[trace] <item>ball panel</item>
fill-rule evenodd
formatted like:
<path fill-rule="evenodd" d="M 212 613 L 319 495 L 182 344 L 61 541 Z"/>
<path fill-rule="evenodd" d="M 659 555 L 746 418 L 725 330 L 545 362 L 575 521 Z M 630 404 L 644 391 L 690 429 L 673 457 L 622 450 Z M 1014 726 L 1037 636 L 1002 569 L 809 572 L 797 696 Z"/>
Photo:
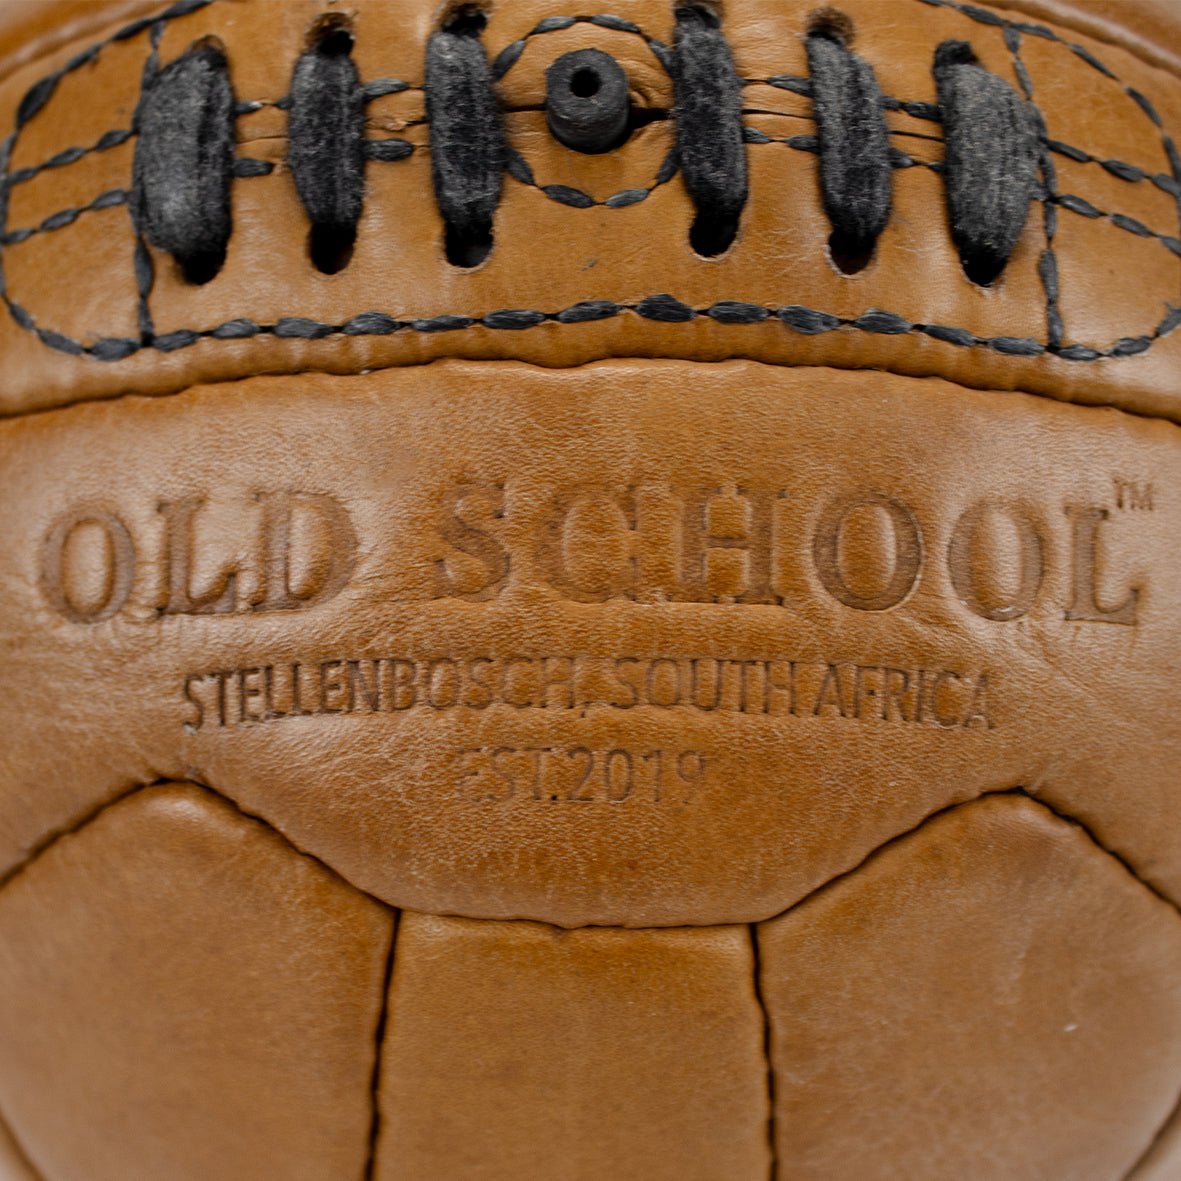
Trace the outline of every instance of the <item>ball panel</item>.
<path fill-rule="evenodd" d="M 355 377 L 265 377 L 161 399 L 130 399 L 0 423 L 0 466 L 16 491 L 0 563 L 10 673 L 23 692 L 0 698 L 11 768 L 0 783 L 0 865 L 89 812 L 149 768 L 209 783 L 391 906 L 474 917 L 643 926 L 740 922 L 773 917 L 890 839 L 950 804 L 1024 784 L 1088 825 L 1174 898 L 1181 894 L 1181 847 L 1175 822 L 1181 715 L 1172 705 L 1181 649 L 1181 504 L 1172 493 L 1181 456 L 1178 427 L 1118 413 L 880 373 L 619 360 L 569 371 L 457 362 Z M 80 534 L 101 520 L 108 579 L 79 578 Z M 98 603 L 73 587 L 107 585 Z"/>
<path fill-rule="evenodd" d="M 53 1179 L 209 1181 L 275 1177 L 289 1181 L 359 1176 L 366 1160 L 371 1116 L 370 1083 L 391 916 L 260 825 L 198 787 L 175 785 L 144 790 L 112 806 L 79 832 L 62 838 L 0 891 L 0 1040 L 3 1062 L 0 1104 L 40 1174 Z"/>
<path fill-rule="evenodd" d="M 390 1004 L 391 1024 L 384 1055 L 381 1090 L 382 1126 L 378 1144 L 377 1181 L 583 1181 L 588 1178 L 642 1178 L 646 1181 L 743 1181 L 767 1176 L 769 1168 L 767 1074 L 763 1055 L 764 1023 L 753 988 L 753 956 L 748 927 L 630 931 L 599 928 L 570 931 L 524 922 L 479 922 L 406 913 L 401 918 Z"/>
<path fill-rule="evenodd" d="M 759 928 L 763 989 L 771 1016 L 779 1154 L 800 1181 L 973 1178 L 1109 1180 L 1132 1167 L 1176 1102 L 1176 1081 L 1181 1069 L 1181 917 L 1081 830 L 1021 795 L 1007 795 L 955 808 L 877 854 L 861 869 L 819 893 L 796 910 Z"/>

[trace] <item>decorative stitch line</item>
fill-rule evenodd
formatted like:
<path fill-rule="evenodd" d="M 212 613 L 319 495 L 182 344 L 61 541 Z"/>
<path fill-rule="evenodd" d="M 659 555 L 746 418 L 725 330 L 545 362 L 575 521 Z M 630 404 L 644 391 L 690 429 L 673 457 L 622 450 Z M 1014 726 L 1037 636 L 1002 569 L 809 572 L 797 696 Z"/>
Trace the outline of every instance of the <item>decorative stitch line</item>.
<path fill-rule="evenodd" d="M 502 80 L 518 61 L 529 40 L 538 36 L 570 28 L 580 23 L 585 23 L 635 36 L 643 40 L 661 65 L 671 75 L 672 59 L 669 47 L 646 32 L 633 22 L 611 14 L 597 14 L 574 16 L 556 16 L 544 18 L 522 37 L 504 47 L 492 61 L 491 71 L 494 82 Z"/>
<path fill-rule="evenodd" d="M 521 183 L 536 189 L 555 202 L 579 209 L 595 207 L 612 208 L 622 208 L 637 204 L 647 199 L 653 191 L 672 180 L 679 170 L 676 149 L 672 148 L 667 154 L 652 183 L 646 187 L 622 190 L 603 200 L 598 200 L 584 191 L 568 186 L 556 184 L 542 185 L 535 180 L 531 167 L 519 153 L 511 149 L 508 156 L 507 171 L 515 179 Z"/>
<path fill-rule="evenodd" d="M 895 313 L 873 307 L 852 320 L 802 305 L 770 306 L 726 299 L 699 310 L 663 292 L 632 303 L 581 301 L 555 313 L 523 309 L 501 309 L 478 316 L 451 314 L 401 320 L 379 311 L 367 311 L 336 325 L 301 317 L 284 317 L 269 325 L 238 317 L 207 330 L 180 329 L 142 339 L 102 338 L 89 346 L 37 325 L 31 314 L 6 295 L 2 297 L 17 325 L 37 335 L 48 347 L 72 355 L 87 355 L 103 361 L 119 361 L 147 348 L 167 353 L 190 347 L 205 339 L 236 340 L 268 335 L 283 339 L 316 340 L 335 335 L 359 337 L 385 336 L 400 332 L 431 334 L 482 327 L 500 331 L 520 331 L 551 322 L 566 325 L 598 321 L 629 313 L 660 323 L 686 323 L 702 317 L 727 325 L 761 323 L 774 318 L 801 335 L 814 336 L 841 329 L 890 336 L 918 333 L 958 347 L 984 347 L 1005 355 L 1030 357 L 1050 354 L 1069 361 L 1084 362 L 1142 354 L 1181 325 L 1181 306 L 1167 305 L 1166 315 L 1149 335 L 1123 338 L 1103 348 L 1080 345 L 1052 347 L 1030 337 L 981 337 L 964 328 L 936 324 L 914 323 Z"/>

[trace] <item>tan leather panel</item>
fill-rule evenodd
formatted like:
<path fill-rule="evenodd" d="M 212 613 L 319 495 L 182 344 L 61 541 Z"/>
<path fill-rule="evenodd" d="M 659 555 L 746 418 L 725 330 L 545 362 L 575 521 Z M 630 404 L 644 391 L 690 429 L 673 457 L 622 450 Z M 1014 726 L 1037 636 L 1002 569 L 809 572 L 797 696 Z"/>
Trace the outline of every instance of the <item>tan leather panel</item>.
<path fill-rule="evenodd" d="M 1044 1178 L 1103 1181 L 1127 1175 L 1175 1104 L 1181 1061 L 1181 918 L 1079 829 L 1024 797 L 1000 797 L 957 808 L 900 841 L 790 914 L 758 928 L 762 990 L 770 1014 L 776 1089 L 776 1140 L 786 1175 L 801 1181 L 972 1178 L 976 1181 L 1032 1181 Z"/>
<path fill-rule="evenodd" d="M 139 353 L 109 362 L 57 352 L 29 329 L 29 322 L 83 344 L 139 338 L 131 228 L 123 205 L 94 210 L 4 247 L 9 297 L 25 311 L 0 325 L 7 370 L 1 401 L 10 413 L 135 390 L 155 394 L 264 371 L 353 372 L 447 357 L 514 358 L 560 367 L 611 356 L 755 357 L 770 362 L 933 373 L 976 387 L 1020 388 L 1074 401 L 1112 404 L 1177 418 L 1174 382 L 1181 342 L 1168 309 L 1177 299 L 1177 214 L 1164 135 L 1179 119 L 1177 78 L 1117 45 L 1094 42 L 1072 29 L 1037 35 L 1011 28 L 1050 136 L 1090 156 L 1066 193 L 1099 211 L 1094 218 L 1061 206 L 1051 240 L 1038 201 L 1003 279 L 987 291 L 966 281 L 947 230 L 942 177 L 921 166 L 894 171 L 894 213 L 873 262 L 857 276 L 840 275 L 828 260 L 814 154 L 773 142 L 747 145 L 752 190 L 737 242 L 723 258 L 700 259 L 687 244 L 693 209 L 679 177 L 630 207 L 574 209 L 506 175 L 491 257 L 472 271 L 447 264 L 431 188 L 425 128 L 413 125 L 420 97 L 415 90 L 372 105 L 372 137 L 404 133 L 416 152 L 401 162 L 369 165 L 365 208 L 353 260 L 337 275 L 320 275 L 306 257 L 307 222 L 285 164 L 285 122 L 273 106 L 241 119 L 239 155 L 276 164 L 274 172 L 234 182 L 235 230 L 223 273 L 203 287 L 186 284 L 169 258 L 157 255 L 149 306 L 156 336 Z M 528 162 L 539 185 L 564 183 L 596 197 L 652 185 L 671 131 L 658 120 L 607 157 L 580 157 L 555 143 L 524 110 L 536 105 L 546 64 L 569 45 L 595 43 L 620 56 L 639 104 L 665 110 L 669 81 L 642 36 L 582 24 L 577 30 L 535 36 L 499 86 L 512 144 Z M 848 0 L 859 52 L 872 64 L 887 95 L 912 102 L 933 101 L 932 56 L 941 40 L 968 37 L 986 67 L 1018 86 L 1017 57 L 986 9 L 915 1 Z M 216 5 L 170 20 L 161 37 L 160 60 L 169 61 L 207 32 L 225 41 L 238 98 L 273 103 L 285 94 L 292 65 L 321 6 L 312 0 Z M 87 68 L 62 75 L 50 100 L 19 132 L 12 149 L 12 168 L 26 168 L 130 123 L 149 40 L 146 31 L 108 45 Z M 750 80 L 807 73 L 802 37 L 813 6 L 801 0 L 753 0 L 727 13 L 726 29 L 740 72 Z M 130 183 L 128 151 L 101 151 L 13 186 L 7 228 L 22 231 Z M 363 78 L 397 76 L 418 87 L 435 9 L 356 4 L 357 60 Z M 519 0 L 493 8 L 484 40 L 492 55 L 556 13 L 586 14 L 577 0 Z M 811 336 L 771 316 L 760 323 L 725 323 L 706 312 L 721 300 L 777 309 L 800 305 L 841 319 L 842 326 Z M 808 103 L 790 113 L 757 84 L 749 88 L 749 127 L 779 140 L 813 130 Z M 1048 344 L 1048 297 L 1038 264 L 1047 247 L 1056 255 L 1066 355 L 1015 356 L 1012 349 Z M 27 89 L 78 50 L 78 42 L 18 69 L 0 88 L 0 109 L 14 110 Z M 507 328 L 495 319 L 446 332 L 423 331 L 413 323 L 448 313 L 480 318 L 514 308 L 550 317 L 531 328 Z M 671 36 L 671 9 L 657 0 L 628 0 L 617 12 L 665 43 Z M 938 123 L 900 109 L 889 116 L 896 146 L 905 151 L 916 135 L 938 140 Z M 646 317 L 644 298 L 667 292 L 698 313 L 687 323 Z M 554 316 L 584 300 L 609 300 L 620 312 L 595 323 L 560 323 Z M 342 330 L 347 321 L 377 309 L 404 325 L 382 336 Z M 249 339 L 213 339 L 210 331 L 242 317 L 264 327 Z M 1111 189 L 1106 159 L 1138 166 L 1143 175 Z M 917 325 L 965 329 L 977 339 L 967 346 L 936 338 Z M 323 339 L 301 339 L 292 319 L 325 326 Z M 1164 133 L 1130 95 L 1134 90 L 1160 110 Z M 1140 354 L 1092 357 L 1131 339 Z M 878 332 L 874 308 L 902 318 Z M 71 285 L 70 302 L 45 296 L 63 281 Z M 61 179 L 77 169 L 77 192 Z"/>
<path fill-rule="evenodd" d="M 747 1181 L 768 1176 L 767 1076 L 763 1055 L 763 1019 L 755 996 L 753 956 L 748 929 L 637 931 L 590 929 L 571 932 L 535 924 L 477 922 L 409 913 L 402 916 L 390 998 L 391 1020 L 381 1079 L 382 1120 L 377 1148 L 376 1181 L 597 1181 L 604 1178 L 642 1178 L 646 1181 Z"/>
<path fill-rule="evenodd" d="M 9 421 L 0 430 L 0 459 L 11 493 L 0 582 L 6 589 L 0 655 L 20 693 L 0 696 L 4 865 L 130 786 L 162 775 L 207 781 L 386 902 L 431 912 L 635 926 L 749 921 L 772 916 L 948 804 L 1023 785 L 1088 824 L 1162 890 L 1181 898 L 1181 850 L 1176 823 L 1181 719 L 1172 702 L 1181 654 L 1181 516 L 1178 427 L 1125 414 L 882 374 L 636 361 L 568 372 L 456 362 L 354 378 L 266 378 L 159 399 L 128 399 Z"/>
<path fill-rule="evenodd" d="M 289 1180 L 359 1177 L 366 1161 L 371 1118 L 370 1081 L 391 923 L 390 915 L 219 799 L 193 786 L 173 785 L 141 791 L 53 845 L 0 891 L 0 1104 L 40 1174 L 56 1181 L 128 1181 L 132 1177 L 227 1181 L 271 1177 Z"/>

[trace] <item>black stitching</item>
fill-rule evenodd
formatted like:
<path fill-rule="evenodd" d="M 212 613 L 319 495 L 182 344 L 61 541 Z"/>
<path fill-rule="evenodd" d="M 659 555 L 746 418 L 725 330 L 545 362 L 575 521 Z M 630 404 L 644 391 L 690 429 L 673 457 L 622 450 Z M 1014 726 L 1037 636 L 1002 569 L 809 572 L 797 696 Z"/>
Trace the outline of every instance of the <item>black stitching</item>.
<path fill-rule="evenodd" d="M 1057 228 L 1057 211 L 1055 204 L 1057 193 L 1057 172 L 1048 144 L 1044 121 L 1039 108 L 1033 105 L 1034 94 L 1032 80 L 1021 58 L 1021 32 L 1006 25 L 1005 38 L 1025 99 L 1030 104 L 1036 124 L 1038 147 L 1038 163 L 1043 189 L 1043 221 L 1044 247 L 1039 257 L 1037 267 L 1045 298 L 1045 315 L 1047 343 L 1052 349 L 1061 346 L 1065 333 L 1060 301 L 1059 269 L 1054 244 Z"/>
<path fill-rule="evenodd" d="M 122 144 L 133 138 L 135 133 L 130 129 L 119 129 L 106 132 L 93 144 L 85 147 L 77 146 L 63 150 L 39 164 L 15 171 L 8 175 L 7 183 L 11 186 L 27 182 L 44 171 L 62 167 L 72 164 L 92 154 L 104 152 Z"/>
<path fill-rule="evenodd" d="M 635 36 L 643 40 L 658 61 L 668 72 L 671 68 L 671 52 L 665 44 L 645 32 L 635 23 L 611 14 L 570 16 L 562 15 L 544 18 L 520 38 L 504 47 L 493 60 L 491 70 L 493 79 L 498 82 L 509 72 L 519 59 L 530 39 L 546 34 L 570 28 L 579 23 L 586 23 Z"/>
<path fill-rule="evenodd" d="M 555 313 L 524 309 L 501 309 L 478 317 L 451 314 L 401 321 L 380 312 L 365 312 L 337 326 L 303 317 L 282 317 L 270 326 L 243 319 L 232 320 L 205 331 L 182 329 L 141 341 L 125 338 L 103 338 L 87 346 L 62 335 L 39 328 L 28 311 L 4 296 L 10 315 L 23 328 L 37 333 L 50 348 L 74 354 L 87 354 L 101 360 L 120 360 L 147 347 L 167 352 L 189 347 L 206 339 L 232 340 L 268 335 L 283 339 L 321 339 L 334 335 L 367 336 L 407 331 L 430 333 L 468 329 L 477 325 L 494 330 L 521 331 L 549 322 L 572 324 L 597 321 L 630 312 L 649 320 L 665 323 L 685 323 L 702 317 L 727 325 L 760 323 L 773 317 L 801 335 L 818 335 L 844 328 L 875 335 L 923 334 L 960 347 L 985 347 L 1007 355 L 1035 356 L 1048 353 L 1073 361 L 1092 361 L 1140 354 L 1181 325 L 1181 307 L 1170 307 L 1157 328 L 1148 336 L 1121 338 L 1106 349 L 1078 345 L 1055 349 L 1029 337 L 980 337 L 961 327 L 915 323 L 885 309 L 870 309 L 856 318 L 845 318 L 800 305 L 777 307 L 724 299 L 699 310 L 664 292 L 627 305 L 605 301 L 583 301 Z"/>
<path fill-rule="evenodd" d="M 582 209 L 596 207 L 616 209 L 628 207 L 642 202 L 658 188 L 666 184 L 676 176 L 678 171 L 678 161 L 676 149 L 670 149 L 652 182 L 647 186 L 622 190 L 602 200 L 598 200 L 584 191 L 568 186 L 557 184 L 543 185 L 537 182 L 531 167 L 521 154 L 510 148 L 507 155 L 506 170 L 513 179 L 540 192 L 551 200 L 570 207 Z"/>
<path fill-rule="evenodd" d="M 0 239 L 0 244 L 11 245 L 23 242 L 36 235 L 60 229 L 72 224 L 84 213 L 117 207 L 128 203 L 129 193 L 124 189 L 112 189 L 104 192 L 85 205 L 63 209 L 47 217 L 35 227 L 27 227 L 7 231 Z"/>

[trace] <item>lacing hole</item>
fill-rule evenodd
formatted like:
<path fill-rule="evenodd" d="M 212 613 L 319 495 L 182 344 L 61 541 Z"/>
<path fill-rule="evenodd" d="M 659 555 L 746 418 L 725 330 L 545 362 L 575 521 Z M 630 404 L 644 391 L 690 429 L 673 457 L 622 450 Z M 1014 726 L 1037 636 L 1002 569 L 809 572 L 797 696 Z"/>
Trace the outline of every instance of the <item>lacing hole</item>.
<path fill-rule="evenodd" d="M 185 282 L 197 286 L 203 285 L 214 279 L 223 267 L 226 255 L 224 251 L 197 254 L 176 260 Z"/>
<path fill-rule="evenodd" d="M 335 14 L 324 18 L 315 25 L 309 37 L 309 47 L 326 56 L 342 57 L 350 55 L 354 46 L 354 36 L 345 16 Z"/>
<path fill-rule="evenodd" d="M 577 97 L 584 98 L 591 97 L 598 93 L 601 85 L 599 75 L 593 69 L 578 69 L 571 78 L 570 87 L 571 92 Z"/>
<path fill-rule="evenodd" d="M 854 25 L 852 19 L 846 14 L 830 7 L 825 7 L 815 11 L 809 16 L 807 24 L 807 35 L 823 37 L 845 47 L 851 46 L 854 39 Z"/>
<path fill-rule="evenodd" d="M 458 268 L 471 269 L 480 265 L 490 253 L 493 243 L 493 239 L 490 227 L 482 231 L 465 231 L 448 222 L 445 234 L 445 251 L 448 262 Z"/>
<path fill-rule="evenodd" d="M 872 260 L 875 250 L 875 244 L 856 241 L 837 231 L 833 231 L 828 240 L 828 248 L 830 259 L 836 269 L 843 275 L 854 275 L 864 270 Z"/>
<path fill-rule="evenodd" d="M 990 288 L 1001 275 L 1004 270 L 1008 260 L 994 255 L 975 255 L 961 254 L 960 259 L 965 276 L 972 283 L 983 288 Z"/>
<path fill-rule="evenodd" d="M 339 226 L 319 224 L 312 226 L 309 233 L 308 246 L 309 256 L 316 269 L 323 274 L 334 275 L 347 267 L 352 258 L 357 234 L 355 226 Z"/>
<path fill-rule="evenodd" d="M 726 252 L 732 244 L 737 234 L 739 220 L 738 216 L 726 216 L 714 214 L 698 214 L 691 227 L 689 237 L 691 247 L 698 255 L 709 258 L 716 257 Z"/>
<path fill-rule="evenodd" d="M 478 37 L 487 26 L 487 13 L 477 4 L 461 4 L 450 11 L 441 22 L 440 27 L 444 31 L 462 36 Z"/>

